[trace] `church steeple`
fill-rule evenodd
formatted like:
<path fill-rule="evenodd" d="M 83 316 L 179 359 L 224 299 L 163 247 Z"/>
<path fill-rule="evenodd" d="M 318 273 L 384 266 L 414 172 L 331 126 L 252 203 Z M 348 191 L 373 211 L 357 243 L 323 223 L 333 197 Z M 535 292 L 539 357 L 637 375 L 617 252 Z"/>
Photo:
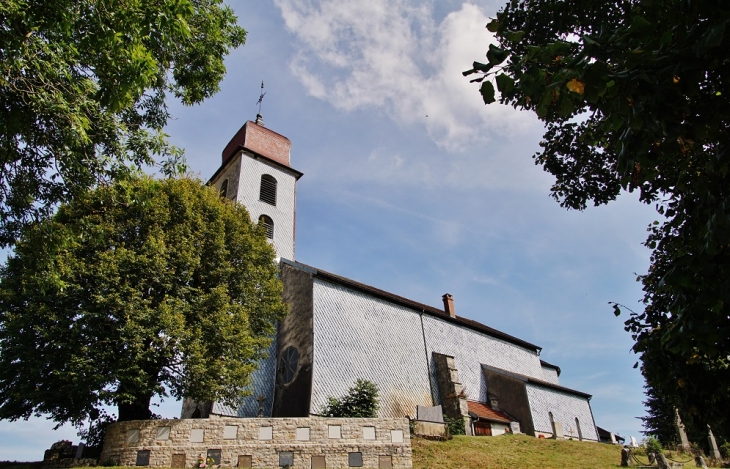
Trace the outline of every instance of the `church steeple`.
<path fill-rule="evenodd" d="M 263 121 L 259 112 L 255 122 L 247 121 L 232 138 L 222 152 L 222 164 L 210 181 L 224 196 L 237 201 L 246 207 L 253 221 L 263 224 L 279 258 L 295 260 L 295 248 L 296 182 L 303 174 L 290 166 L 290 155 L 291 143 L 289 139 L 263 126 Z"/>

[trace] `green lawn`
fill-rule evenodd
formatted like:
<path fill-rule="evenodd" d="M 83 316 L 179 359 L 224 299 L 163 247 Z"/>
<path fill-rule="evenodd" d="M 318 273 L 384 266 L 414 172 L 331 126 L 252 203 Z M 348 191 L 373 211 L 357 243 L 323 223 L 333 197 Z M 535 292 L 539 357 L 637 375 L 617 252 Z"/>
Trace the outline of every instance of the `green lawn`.
<path fill-rule="evenodd" d="M 420 439 L 416 438 L 412 439 L 413 451 L 413 465 L 414 469 L 560 469 L 613 469 L 619 467 L 621 446 L 577 441 L 539 439 L 524 435 L 505 435 L 493 437 L 478 437 L 456 436 L 452 440 L 443 442 Z"/>

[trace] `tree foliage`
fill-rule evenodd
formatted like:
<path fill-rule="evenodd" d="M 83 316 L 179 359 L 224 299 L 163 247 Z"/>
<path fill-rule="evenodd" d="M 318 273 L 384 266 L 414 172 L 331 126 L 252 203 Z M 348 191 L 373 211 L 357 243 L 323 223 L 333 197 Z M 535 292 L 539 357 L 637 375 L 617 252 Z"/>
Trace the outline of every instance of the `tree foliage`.
<path fill-rule="evenodd" d="M 327 402 L 321 411 L 321 416 L 332 417 L 341 417 L 372 418 L 377 417 L 378 405 L 378 389 L 375 384 L 367 380 L 357 379 L 355 385 L 348 390 L 348 394 L 340 398 L 328 397 Z"/>
<path fill-rule="evenodd" d="M 101 181 L 107 181 L 127 172 L 127 166 L 152 165 L 155 156 L 166 158 L 174 167 L 180 160 L 181 152 L 168 144 L 162 131 L 169 117 L 165 102 L 166 94 L 173 95 L 186 104 L 198 103 L 216 92 L 225 72 L 223 58 L 229 50 L 243 44 L 246 32 L 236 25 L 236 16 L 218 0 L 102 0 L 60 1 L 2 0 L 0 8 L 0 246 L 11 245 L 24 224 L 51 215 L 57 205 Z"/>
<path fill-rule="evenodd" d="M 120 420 L 150 418 L 149 401 L 154 396 L 190 397 L 196 400 L 214 400 L 233 404 L 246 392 L 249 376 L 265 353 L 275 332 L 274 325 L 286 312 L 273 249 L 267 242 L 262 228 L 251 223 L 244 207 L 219 198 L 215 190 L 195 180 L 142 178 L 97 188 L 62 206 L 53 218 L 26 227 L 11 256 L 0 272 L 0 418 L 13 420 L 46 413 L 57 422 L 79 422 L 88 415 L 94 415 L 102 405 L 117 405 Z"/>
<path fill-rule="evenodd" d="M 495 33 L 499 45 L 490 45 L 486 63 L 477 62 L 465 75 L 477 74 L 485 104 L 496 101 L 493 79 L 503 103 L 534 112 L 547 126 L 539 152 L 534 159 L 556 178 L 551 190 L 553 197 L 567 208 L 584 209 L 589 202 L 598 205 L 613 201 L 622 190 L 639 191 L 641 201 L 655 205 L 662 219 L 651 225 L 646 245 L 653 250 L 648 273 L 640 277 L 645 295 L 643 312 L 631 313 L 625 324 L 636 342 L 634 349 L 646 363 L 650 359 L 676 364 L 680 376 L 698 369 L 714 378 L 705 384 L 713 396 L 728 395 L 730 343 L 730 173 L 728 147 L 730 116 L 730 56 L 730 5 L 720 0 L 699 1 L 693 0 L 512 0 L 487 27 Z M 653 380 L 651 387 L 662 396 L 681 386 L 679 381 Z M 683 417 L 692 412 L 691 407 L 684 409 Z"/>

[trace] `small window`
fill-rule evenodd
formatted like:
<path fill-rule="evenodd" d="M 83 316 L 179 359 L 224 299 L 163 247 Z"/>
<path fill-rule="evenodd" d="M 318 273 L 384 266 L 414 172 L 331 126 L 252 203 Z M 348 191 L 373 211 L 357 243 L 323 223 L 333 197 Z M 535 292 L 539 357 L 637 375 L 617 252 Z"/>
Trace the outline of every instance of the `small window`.
<path fill-rule="evenodd" d="M 227 198 L 228 192 L 228 186 L 229 182 L 226 178 L 221 185 L 220 187 L 219 194 L 221 198 Z"/>
<path fill-rule="evenodd" d="M 267 174 L 261 176 L 260 193 L 260 200 L 266 203 L 276 206 L 277 193 L 277 182 L 275 178 Z"/>
<path fill-rule="evenodd" d="M 269 216 L 265 215 L 261 215 L 259 218 L 259 224 L 262 224 L 265 230 L 268 239 L 273 239 L 274 233 L 274 222 Z"/>

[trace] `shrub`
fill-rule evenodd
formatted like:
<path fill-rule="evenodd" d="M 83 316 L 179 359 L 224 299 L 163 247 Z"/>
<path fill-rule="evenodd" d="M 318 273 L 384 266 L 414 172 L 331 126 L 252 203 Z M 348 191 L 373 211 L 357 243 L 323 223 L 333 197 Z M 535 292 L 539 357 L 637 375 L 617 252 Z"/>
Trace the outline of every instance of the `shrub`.
<path fill-rule="evenodd" d="M 663 449 L 661 443 L 656 437 L 648 436 L 644 441 L 644 446 L 645 444 L 647 454 L 650 453 L 662 453 Z"/>
<path fill-rule="evenodd" d="M 447 436 L 460 435 L 465 435 L 465 424 L 463 418 L 453 418 L 445 417 L 444 421 L 447 427 Z"/>
<path fill-rule="evenodd" d="M 321 416 L 334 417 L 355 417 L 372 418 L 377 416 L 378 404 L 378 389 L 375 384 L 367 380 L 358 379 L 353 387 L 350 388 L 347 395 L 339 399 L 331 396 L 327 398 L 327 402 L 321 411 Z"/>

